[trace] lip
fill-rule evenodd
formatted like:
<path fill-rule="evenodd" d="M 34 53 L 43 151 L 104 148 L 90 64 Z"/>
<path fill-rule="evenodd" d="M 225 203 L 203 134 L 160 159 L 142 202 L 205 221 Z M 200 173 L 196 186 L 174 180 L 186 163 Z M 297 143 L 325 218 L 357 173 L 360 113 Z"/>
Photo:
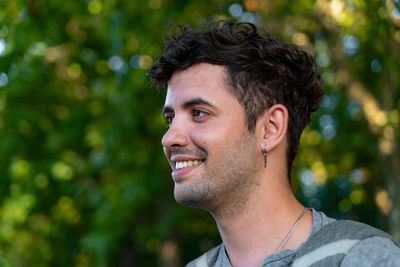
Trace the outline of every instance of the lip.
<path fill-rule="evenodd" d="M 205 159 L 193 157 L 181 155 L 173 155 L 175 156 L 171 156 L 170 160 L 171 162 L 182 161 L 193 161 L 195 160 L 202 161 Z"/>

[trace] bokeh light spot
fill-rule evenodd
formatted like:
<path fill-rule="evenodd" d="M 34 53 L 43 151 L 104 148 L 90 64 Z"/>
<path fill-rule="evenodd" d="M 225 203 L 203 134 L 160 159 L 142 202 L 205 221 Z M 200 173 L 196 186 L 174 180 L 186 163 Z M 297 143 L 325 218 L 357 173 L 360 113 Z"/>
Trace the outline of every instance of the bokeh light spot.
<path fill-rule="evenodd" d="M 233 4 L 229 7 L 229 10 L 228 10 L 231 16 L 237 18 L 241 16 L 242 16 L 243 12 L 243 9 L 241 5 L 237 3 Z"/>
<path fill-rule="evenodd" d="M 102 147 L 104 143 L 104 142 L 103 138 L 101 134 L 97 129 L 94 128 L 89 130 L 85 137 L 85 143 L 86 143 L 91 147 Z"/>
<path fill-rule="evenodd" d="M 97 0 L 93 0 L 88 3 L 88 9 L 89 13 L 94 15 L 100 13 L 102 9 L 102 4 L 101 2 Z"/>
<path fill-rule="evenodd" d="M 351 57 L 356 55 L 360 44 L 357 38 L 353 35 L 345 35 L 342 40 L 342 42 L 343 50 L 346 56 Z"/>
<path fill-rule="evenodd" d="M 82 72 L 81 66 L 77 63 L 73 63 L 69 65 L 67 69 L 67 73 L 70 78 L 75 79 L 79 77 Z"/>
<path fill-rule="evenodd" d="M 332 0 L 330 3 L 330 7 L 332 16 L 337 20 L 340 21 L 343 19 L 344 14 L 343 9 L 344 9 L 344 5 L 343 1 L 339 0 Z"/>
<path fill-rule="evenodd" d="M 10 168 L 12 177 L 15 178 L 20 179 L 18 178 L 23 178 L 29 175 L 30 171 L 30 165 L 27 161 L 23 160 L 17 160 L 13 162 Z"/>
<path fill-rule="evenodd" d="M 66 222 L 71 224 L 75 224 L 79 222 L 80 220 L 80 216 L 79 212 L 75 207 L 73 200 L 70 197 L 66 196 L 61 196 L 58 201 L 54 209 L 57 216 Z"/>
<path fill-rule="evenodd" d="M 375 195 L 375 202 L 378 207 L 380 210 L 384 215 L 388 215 L 391 210 L 392 206 L 392 200 L 390 199 L 388 194 L 386 190 L 382 189 L 381 189 L 377 191 Z"/>
<path fill-rule="evenodd" d="M 324 139 L 329 140 L 330 140 L 336 136 L 336 128 L 335 128 L 333 119 L 331 115 L 325 114 L 320 117 L 319 122 L 320 126 L 322 130 L 322 135 Z"/>
<path fill-rule="evenodd" d="M 302 136 L 302 141 L 307 145 L 314 146 L 319 144 L 321 140 L 321 136 L 319 132 L 314 130 L 310 130 L 312 131 L 305 131 Z"/>
<path fill-rule="evenodd" d="M 0 56 L 4 55 L 6 48 L 6 44 L 4 39 L 0 39 Z"/>
<path fill-rule="evenodd" d="M 353 101 L 349 101 L 349 102 L 346 108 L 347 113 L 349 114 L 352 119 L 360 119 L 361 115 L 361 108 L 359 104 L 357 102 Z"/>
<path fill-rule="evenodd" d="M 327 171 L 323 162 L 321 161 L 317 161 L 312 164 L 311 169 L 314 174 L 314 180 L 316 184 L 320 186 L 321 185 L 325 183 L 327 178 Z"/>
<path fill-rule="evenodd" d="M 307 35 L 303 33 L 299 32 L 298 32 L 293 35 L 292 39 L 295 44 L 299 46 L 304 46 L 309 43 L 309 39 Z"/>
<path fill-rule="evenodd" d="M 129 60 L 129 64 L 132 68 L 137 69 L 139 69 L 140 68 L 139 63 L 139 59 L 141 58 L 140 55 L 133 55 Z"/>
<path fill-rule="evenodd" d="M 253 13 L 249 12 L 244 12 L 240 17 L 240 22 L 247 22 L 251 23 L 256 24 L 257 20 L 256 14 L 255 16 Z"/>
<path fill-rule="evenodd" d="M 301 168 L 299 171 L 299 175 L 301 184 L 301 188 L 304 195 L 308 198 L 314 198 L 318 191 L 318 187 L 315 182 L 315 176 L 313 172 L 307 168 Z"/>
<path fill-rule="evenodd" d="M 322 128 L 333 124 L 333 119 L 331 115 L 325 114 L 326 115 L 322 115 L 319 120 L 320 125 Z"/>
<path fill-rule="evenodd" d="M 59 161 L 60 162 L 57 162 L 52 166 L 51 171 L 52 174 L 55 179 L 61 181 L 67 181 L 73 178 L 74 172 L 72 168 L 68 165 L 63 162 Z"/>
<path fill-rule="evenodd" d="M 36 199 L 34 195 L 30 194 L 24 194 L 8 201 L 6 201 L 2 207 L 1 213 L 2 215 L 2 223 L 7 222 L 12 224 L 17 223 L 22 223 L 26 220 L 28 216 L 28 212 L 31 207 L 35 205 L 36 201 Z"/>
<path fill-rule="evenodd" d="M 27 55 L 30 56 L 30 55 L 37 56 L 41 56 L 45 55 L 45 54 L 47 50 L 47 44 L 43 42 L 35 42 L 28 48 L 27 53 Z"/>
<path fill-rule="evenodd" d="M 379 149 L 383 154 L 388 155 L 392 154 L 393 153 L 395 149 L 395 145 L 393 141 L 385 138 L 380 138 L 379 141 Z"/>
<path fill-rule="evenodd" d="M 147 55 L 143 55 L 145 56 L 141 56 L 138 61 L 138 64 L 141 69 L 146 69 L 150 68 L 153 63 L 153 61 L 151 57 Z"/>
<path fill-rule="evenodd" d="M 361 204 L 365 199 L 365 192 L 361 189 L 357 189 L 353 191 L 352 191 L 350 195 L 350 199 L 353 204 Z"/>
<path fill-rule="evenodd" d="M 47 61 L 49 62 L 53 62 L 55 61 L 60 57 L 61 53 L 58 48 L 53 47 L 49 47 L 51 48 L 48 48 L 44 56 Z"/>
<path fill-rule="evenodd" d="M 393 14 L 394 19 L 399 20 L 400 20 L 400 12 L 398 8 L 396 7 L 394 7 L 392 11 L 392 16 Z"/>
<path fill-rule="evenodd" d="M 330 58 L 328 54 L 324 52 L 322 52 L 317 54 L 315 59 L 317 64 L 319 64 L 317 65 L 324 68 L 327 67 L 330 63 Z"/>
<path fill-rule="evenodd" d="M 169 241 L 165 241 L 167 242 L 164 242 L 161 248 L 161 258 L 162 258 L 164 263 L 172 263 L 177 261 L 178 254 L 179 250 L 177 245 L 175 242 Z"/>
<path fill-rule="evenodd" d="M 361 184 L 365 182 L 366 180 L 366 176 L 365 171 L 364 171 L 361 169 L 355 169 L 351 171 L 349 175 L 349 178 L 351 182 L 357 184 Z"/>
<path fill-rule="evenodd" d="M 245 0 L 244 2 L 244 6 L 248 11 L 252 11 L 253 12 L 257 10 L 258 10 L 259 6 L 259 4 L 260 4 L 258 0 Z"/>
<path fill-rule="evenodd" d="M 123 60 L 120 56 L 116 55 L 110 58 L 108 62 L 109 68 L 114 71 L 118 71 L 122 69 L 124 65 L 124 61 Z"/>
<path fill-rule="evenodd" d="M 370 65 L 371 69 L 374 73 L 380 73 L 381 71 L 381 65 L 379 61 L 380 60 L 375 59 L 373 60 L 372 60 Z"/>
<path fill-rule="evenodd" d="M 329 140 L 333 139 L 336 135 L 336 128 L 332 125 L 331 125 L 324 127 L 322 130 L 322 136 L 325 138 L 323 139 Z"/>
<path fill-rule="evenodd" d="M 8 77 L 6 73 L 2 72 L 0 72 L 0 87 L 3 87 L 7 85 L 9 80 L 8 81 Z"/>
<path fill-rule="evenodd" d="M 331 95 L 325 94 L 321 102 L 320 106 L 325 109 L 329 112 L 331 112 L 336 108 L 337 102 L 337 98 L 333 95 Z"/>
<path fill-rule="evenodd" d="M 151 9 L 156 9 L 160 8 L 162 3 L 161 0 L 150 0 L 148 4 Z"/>
<path fill-rule="evenodd" d="M 387 117 L 384 111 L 378 111 L 374 116 L 375 123 L 380 126 L 384 126 L 385 125 L 387 121 Z"/>

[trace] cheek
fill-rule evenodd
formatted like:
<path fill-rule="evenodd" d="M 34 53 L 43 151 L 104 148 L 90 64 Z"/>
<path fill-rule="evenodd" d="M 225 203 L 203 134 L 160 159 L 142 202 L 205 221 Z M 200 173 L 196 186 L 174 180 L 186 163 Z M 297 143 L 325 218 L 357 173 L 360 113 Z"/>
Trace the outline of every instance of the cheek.
<path fill-rule="evenodd" d="M 213 149 L 218 147 L 222 145 L 228 141 L 231 137 L 231 130 L 227 127 L 223 125 L 209 125 L 206 127 L 197 127 L 191 131 L 190 135 L 192 140 L 195 145 L 207 150 Z"/>

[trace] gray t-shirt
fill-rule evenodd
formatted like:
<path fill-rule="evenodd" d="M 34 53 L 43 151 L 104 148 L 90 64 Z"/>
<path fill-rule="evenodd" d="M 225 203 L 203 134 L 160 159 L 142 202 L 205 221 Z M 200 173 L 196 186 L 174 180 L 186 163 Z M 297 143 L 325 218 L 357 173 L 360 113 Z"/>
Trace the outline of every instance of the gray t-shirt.
<path fill-rule="evenodd" d="M 344 267 L 363 266 L 400 266 L 400 248 L 391 240 L 385 237 L 379 236 L 373 236 L 357 242 L 347 251 L 345 256 L 341 261 L 340 266 Z M 267 267 L 288 266 L 292 265 L 298 253 L 312 242 L 311 237 L 321 230 L 322 228 L 336 220 L 328 217 L 323 213 L 311 209 L 313 217 L 312 231 L 308 240 L 301 245 L 297 250 L 285 250 L 277 254 L 271 255 L 265 258 L 261 267 Z M 231 267 L 230 263 L 223 244 L 223 243 L 186 265 L 188 267 Z M 327 247 L 325 251 L 321 250 L 316 251 L 315 255 L 310 255 L 303 261 L 298 261 L 296 266 L 319 266 L 315 259 L 319 257 L 324 253 L 333 253 L 328 250 L 336 249 Z M 350 242 L 353 240 L 343 240 L 346 241 Z M 346 245 L 346 242 L 342 244 Z"/>

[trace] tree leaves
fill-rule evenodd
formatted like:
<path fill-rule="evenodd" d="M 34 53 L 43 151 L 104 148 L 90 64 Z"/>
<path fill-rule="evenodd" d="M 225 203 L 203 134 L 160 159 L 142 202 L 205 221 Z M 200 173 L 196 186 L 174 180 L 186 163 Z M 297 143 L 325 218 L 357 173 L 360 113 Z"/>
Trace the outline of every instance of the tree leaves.
<path fill-rule="evenodd" d="M 388 0 L 384 5 L 379 1 L 275 1 L 257 0 L 238 2 L 213 0 L 208 2 L 152 0 L 124 1 L 25 1 L 3 0 L 0 16 L 0 181 L 0 262 L 7 266 L 105 266 L 116 264 L 123 266 L 180 266 L 220 242 L 213 219 L 205 212 L 179 206 L 173 201 L 173 186 L 169 176 L 170 172 L 159 142 L 164 130 L 161 114 L 163 95 L 150 88 L 145 77 L 146 71 L 161 53 L 167 25 L 172 23 L 204 25 L 213 18 L 228 18 L 234 14 L 238 20 L 252 21 L 274 34 L 302 46 L 316 57 L 326 88 L 326 95 L 310 126 L 305 130 L 293 172 L 293 186 L 300 200 L 308 206 L 320 208 L 331 216 L 357 219 L 390 230 L 399 238 L 398 218 L 391 216 L 389 227 L 384 217 L 398 209 L 399 161 L 399 57 L 400 32 L 398 28 L 398 7 Z"/>

